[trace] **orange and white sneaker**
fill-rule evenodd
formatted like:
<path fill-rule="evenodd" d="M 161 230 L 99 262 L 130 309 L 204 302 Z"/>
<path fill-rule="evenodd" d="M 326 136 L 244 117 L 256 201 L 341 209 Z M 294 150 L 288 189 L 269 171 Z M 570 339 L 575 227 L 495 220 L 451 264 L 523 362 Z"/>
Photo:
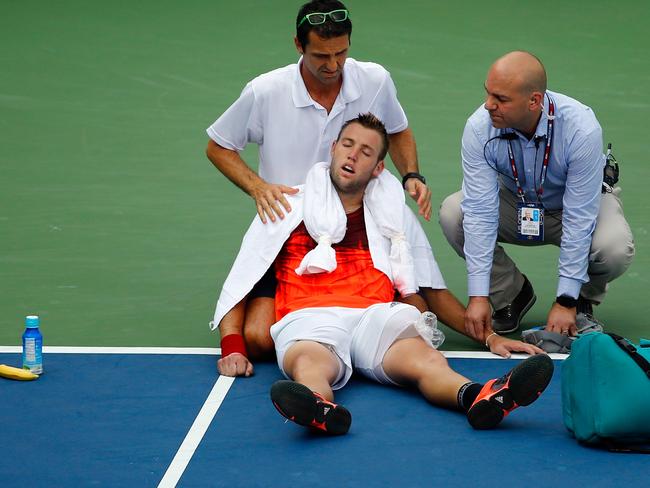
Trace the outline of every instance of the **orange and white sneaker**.
<path fill-rule="evenodd" d="M 467 417 L 471 426 L 476 429 L 489 429 L 495 427 L 512 411 L 518 407 L 530 405 L 538 398 L 548 385 L 552 377 L 554 368 L 553 363 L 549 356 L 541 354 L 529 357 L 520 363 L 504 376 L 500 378 L 488 381 L 483 387 L 467 412 Z"/>
<path fill-rule="evenodd" d="M 270 393 L 272 401 L 278 412 L 286 418 L 300 425 L 316 429 L 331 435 L 341 435 L 347 433 L 351 424 L 351 414 L 345 407 L 326 400 L 319 394 L 313 391 L 306 386 L 293 381 L 281 380 L 272 385 Z"/>

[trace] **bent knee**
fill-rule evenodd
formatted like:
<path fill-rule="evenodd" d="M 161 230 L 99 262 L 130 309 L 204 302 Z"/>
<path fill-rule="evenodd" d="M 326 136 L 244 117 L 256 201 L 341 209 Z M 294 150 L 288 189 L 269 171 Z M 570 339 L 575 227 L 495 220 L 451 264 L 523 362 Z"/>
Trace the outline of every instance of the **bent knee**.
<path fill-rule="evenodd" d="M 438 371 L 449 368 L 449 363 L 442 353 L 437 350 L 431 348 L 428 352 L 421 357 L 414 361 L 413 368 L 417 370 L 423 376 L 429 374 L 433 371 Z"/>
<path fill-rule="evenodd" d="M 591 252 L 593 257 L 592 262 L 597 265 L 603 266 L 609 270 L 611 274 L 618 276 L 627 270 L 631 264 L 635 255 L 635 244 L 630 234 L 629 238 L 610 239 L 609 242 L 594 242 L 592 246 L 595 250 Z"/>
<path fill-rule="evenodd" d="M 270 334 L 270 327 L 265 324 L 258 324 L 254 325 L 250 324 L 246 324 L 244 328 L 244 338 L 249 356 L 252 359 L 267 359 L 272 358 L 275 352 L 275 348 L 273 340 Z"/>
<path fill-rule="evenodd" d="M 327 378 L 330 383 L 335 379 L 344 364 L 336 354 L 332 346 L 322 343 L 305 340 L 306 341 L 299 340 L 289 347 L 283 358 L 283 369 L 289 376 L 295 379 L 299 378 L 307 374 L 317 372 Z"/>
<path fill-rule="evenodd" d="M 457 192 L 450 195 L 445 198 L 439 208 L 439 219 L 442 226 L 457 226 L 462 220 L 462 212 L 461 208 L 462 196 L 462 192 Z"/>
<path fill-rule="evenodd" d="M 285 368 L 291 371 L 293 375 L 298 375 L 303 372 L 312 370 L 316 367 L 318 363 L 312 355 L 307 351 L 300 351 L 291 358 L 290 365 L 287 362 L 287 357 L 291 357 L 289 355 L 285 356 Z"/>
<path fill-rule="evenodd" d="M 463 199 L 463 193 L 459 191 L 445 198 L 440 206 L 438 213 L 438 221 L 445 237 L 459 256 L 463 256 L 463 244 L 465 240 L 465 235 L 463 231 L 463 212 L 460 205 Z"/>

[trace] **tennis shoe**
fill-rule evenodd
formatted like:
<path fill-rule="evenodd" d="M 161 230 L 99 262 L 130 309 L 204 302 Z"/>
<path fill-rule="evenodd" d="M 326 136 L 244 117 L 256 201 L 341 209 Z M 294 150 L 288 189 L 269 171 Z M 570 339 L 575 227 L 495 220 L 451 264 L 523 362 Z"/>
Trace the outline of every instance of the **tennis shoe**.
<path fill-rule="evenodd" d="M 303 426 L 309 427 L 326 433 L 330 435 L 341 435 L 347 433 L 351 424 L 351 414 L 346 408 L 324 399 L 321 395 L 313 391 L 304 385 L 293 381 L 281 380 L 273 384 L 270 393 L 273 404 L 280 414 L 289 420 Z"/>
<path fill-rule="evenodd" d="M 467 413 L 469 423 L 476 429 L 489 429 L 495 427 L 512 411 L 518 407 L 530 405 L 538 398 L 548 385 L 552 377 L 554 368 L 552 360 L 546 355 L 541 354 L 527 358 L 502 377 L 488 381 L 483 387 Z"/>

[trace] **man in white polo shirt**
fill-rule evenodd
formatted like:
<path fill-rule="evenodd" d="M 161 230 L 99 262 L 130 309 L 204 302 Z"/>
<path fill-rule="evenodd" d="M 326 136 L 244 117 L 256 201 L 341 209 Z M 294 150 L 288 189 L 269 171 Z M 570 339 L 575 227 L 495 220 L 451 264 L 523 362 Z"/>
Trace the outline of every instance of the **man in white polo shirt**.
<path fill-rule="evenodd" d="M 261 220 L 280 218 L 290 209 L 282 193 L 293 193 L 291 186 L 304 183 L 306 174 L 314 163 L 328 159 L 330 147 L 344 122 L 364 112 L 371 112 L 386 124 L 391 144 L 391 157 L 402 176 L 413 174 L 404 182 L 408 192 L 417 200 L 421 215 L 428 219 L 431 213 L 430 192 L 419 174 L 415 142 L 406 117 L 396 95 L 396 90 L 389 73 L 379 64 L 358 61 L 347 57 L 352 26 L 347 10 L 340 1 L 318 0 L 305 4 L 300 10 L 297 20 L 297 35 L 294 41 L 301 58 L 298 63 L 260 75 L 245 86 L 239 98 L 207 131 L 210 138 L 207 150 L 208 157 L 220 171 L 255 200 Z M 250 142 L 259 145 L 259 175 L 252 171 L 238 154 Z"/>
<path fill-rule="evenodd" d="M 307 172 L 316 162 L 328 160 L 330 147 L 345 121 L 355 117 L 360 113 L 371 112 L 384 122 L 390 137 L 390 155 L 402 177 L 405 190 L 416 200 L 420 214 L 428 221 L 431 213 L 431 193 L 419 172 L 415 142 L 405 114 L 396 96 L 396 90 L 389 73 L 380 65 L 348 58 L 352 26 L 347 9 L 341 2 L 330 0 L 315 0 L 302 6 L 296 20 L 297 35 L 294 41 L 301 58 L 299 62 L 261 75 L 247 84 L 239 98 L 207 131 L 210 138 L 206 155 L 222 173 L 254 199 L 262 222 L 284 217 L 292 209 L 284 195 L 296 193 L 291 186 L 304 183 Z M 258 286 L 240 306 L 246 317 L 244 335 L 252 357 L 274 351 L 268 330 L 272 322 L 274 285 L 270 284 L 261 292 Z M 432 289 L 435 283 L 419 280 L 419 285 L 430 309 L 445 323 L 463 320 L 464 308 L 446 289 Z M 409 241 L 412 247 L 417 270 L 426 270 L 425 275 L 440 275 L 426 237 L 416 218 L 411 214 Z M 259 176 L 240 157 L 239 153 L 251 141 L 259 146 Z M 426 306 L 420 299 L 419 308 Z"/>

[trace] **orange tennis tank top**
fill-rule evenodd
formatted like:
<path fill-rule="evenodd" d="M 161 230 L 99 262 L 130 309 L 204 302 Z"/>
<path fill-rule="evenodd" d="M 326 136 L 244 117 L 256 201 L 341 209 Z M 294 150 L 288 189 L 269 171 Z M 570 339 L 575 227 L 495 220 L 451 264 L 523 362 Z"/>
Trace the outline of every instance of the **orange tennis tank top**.
<path fill-rule="evenodd" d="M 338 306 L 356 308 L 365 308 L 373 304 L 391 302 L 394 296 L 394 289 L 389 277 L 374 267 L 369 249 L 362 207 L 348 215 L 347 230 L 342 242 L 332 245 L 336 253 L 337 268 L 330 273 L 306 274 L 299 276 L 295 271 L 305 255 L 317 245 L 308 233 L 303 221 L 291 234 L 275 260 L 275 272 L 278 284 L 275 297 L 277 321 L 290 312 L 310 307 Z"/>

